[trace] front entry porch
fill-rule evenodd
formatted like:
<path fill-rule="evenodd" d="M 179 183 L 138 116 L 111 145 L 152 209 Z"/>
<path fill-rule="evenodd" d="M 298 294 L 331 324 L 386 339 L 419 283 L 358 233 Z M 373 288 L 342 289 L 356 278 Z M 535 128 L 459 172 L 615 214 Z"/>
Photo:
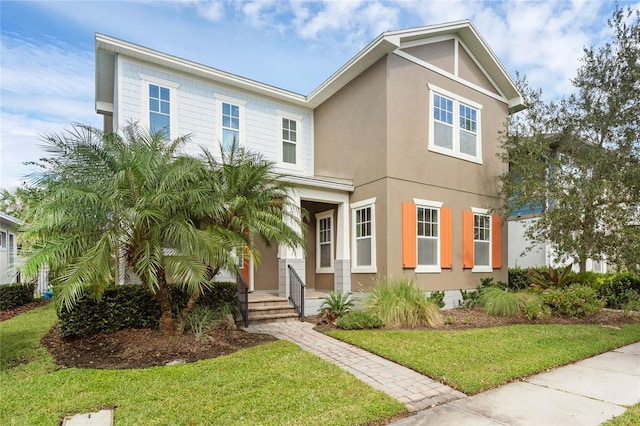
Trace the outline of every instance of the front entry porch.
<path fill-rule="evenodd" d="M 251 293 L 248 293 L 246 315 L 247 313 L 247 324 L 251 325 L 277 322 L 300 321 L 300 314 L 295 308 L 291 301 L 284 297 L 280 297 L 277 292 L 261 291 L 255 291 Z M 328 290 L 311 290 L 305 291 L 304 306 L 305 315 L 317 315 L 322 302 L 322 298 L 328 295 Z"/>

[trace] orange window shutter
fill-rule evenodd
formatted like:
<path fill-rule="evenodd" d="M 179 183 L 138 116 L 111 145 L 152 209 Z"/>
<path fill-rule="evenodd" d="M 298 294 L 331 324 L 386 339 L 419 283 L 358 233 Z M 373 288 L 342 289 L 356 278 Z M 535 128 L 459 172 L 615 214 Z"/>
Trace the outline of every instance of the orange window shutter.
<path fill-rule="evenodd" d="M 473 249 L 474 245 L 473 224 L 473 211 L 462 211 L 463 225 L 463 268 L 473 268 L 474 262 L 474 253 Z"/>
<path fill-rule="evenodd" d="M 453 234 L 452 211 L 450 208 L 441 208 L 440 211 L 440 266 L 444 269 L 452 269 L 453 253 Z"/>
<path fill-rule="evenodd" d="M 491 227 L 491 235 L 492 257 L 492 268 L 501 268 L 502 264 L 501 242 L 502 230 L 501 223 L 501 219 L 500 215 L 492 215 L 491 220 L 492 220 Z"/>
<path fill-rule="evenodd" d="M 415 268 L 417 264 L 417 238 L 416 205 L 413 203 L 406 202 L 402 204 L 402 258 L 403 268 Z"/>

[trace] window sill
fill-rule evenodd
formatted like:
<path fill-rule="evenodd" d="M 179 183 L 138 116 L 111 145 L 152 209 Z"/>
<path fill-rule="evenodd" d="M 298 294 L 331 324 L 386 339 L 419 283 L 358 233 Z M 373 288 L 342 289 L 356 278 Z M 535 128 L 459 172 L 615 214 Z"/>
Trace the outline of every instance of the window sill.
<path fill-rule="evenodd" d="M 316 271 L 314 271 L 318 274 L 333 274 L 334 272 L 334 268 L 316 268 Z"/>
<path fill-rule="evenodd" d="M 493 268 L 490 266 L 474 266 L 472 269 L 471 273 L 489 273 L 493 272 Z"/>
<path fill-rule="evenodd" d="M 377 268 L 375 267 L 358 267 L 352 266 L 351 271 L 351 273 L 377 273 Z"/>
<path fill-rule="evenodd" d="M 437 266 L 420 266 L 420 265 L 416 267 L 415 272 L 416 273 L 441 273 L 441 268 Z"/>
<path fill-rule="evenodd" d="M 427 147 L 429 151 L 456 158 L 471 162 L 478 164 L 483 164 L 481 157 L 475 157 L 470 155 L 464 154 L 460 152 L 441 147 L 436 145 L 431 144 Z"/>

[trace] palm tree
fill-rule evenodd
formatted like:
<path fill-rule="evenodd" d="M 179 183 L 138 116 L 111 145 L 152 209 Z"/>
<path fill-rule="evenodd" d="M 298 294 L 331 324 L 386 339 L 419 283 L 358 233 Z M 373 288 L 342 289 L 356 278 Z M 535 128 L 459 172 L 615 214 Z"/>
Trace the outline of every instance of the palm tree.
<path fill-rule="evenodd" d="M 151 135 L 134 125 L 126 126 L 123 135 L 102 132 L 89 126 L 76 125 L 67 134 L 47 136 L 45 140 L 50 156 L 42 162 L 46 170 L 35 185 L 47 188 L 44 198 L 34 210 L 26 236 L 34 244 L 25 268 L 26 275 L 32 275 L 46 264 L 59 272 L 53 284 L 60 284 L 59 301 L 68 310 L 84 294 L 98 298 L 110 282 L 117 281 L 121 263 L 137 276 L 159 303 L 161 311 L 159 328 L 165 335 L 183 332 L 185 318 L 203 290 L 211 284 L 211 270 L 234 269 L 236 264 L 234 253 L 246 246 L 253 247 L 251 237 L 255 234 L 276 239 L 279 232 L 269 232 L 261 222 L 263 214 L 256 211 L 245 215 L 240 228 L 235 226 L 240 220 L 231 218 L 230 203 L 226 201 L 243 195 L 226 196 L 221 189 L 233 192 L 233 186 L 211 185 L 217 182 L 224 182 L 215 163 L 183 155 L 179 151 L 189 138 L 183 137 L 170 142 L 163 140 L 160 133 Z M 181 286 L 191 296 L 186 308 L 175 319 L 172 313 L 171 285 Z M 296 233 L 283 223 L 278 229 L 289 244 L 300 243 Z M 282 212 L 287 204 L 285 200 L 280 207 Z M 264 181 L 265 188 L 272 184 Z"/>

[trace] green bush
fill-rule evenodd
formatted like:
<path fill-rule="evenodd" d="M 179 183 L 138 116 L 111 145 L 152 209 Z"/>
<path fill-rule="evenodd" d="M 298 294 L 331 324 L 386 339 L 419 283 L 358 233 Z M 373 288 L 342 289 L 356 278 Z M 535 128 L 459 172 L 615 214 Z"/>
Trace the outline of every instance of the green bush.
<path fill-rule="evenodd" d="M 333 324 L 338 318 L 347 313 L 354 307 L 354 303 L 350 296 L 353 295 L 349 292 L 344 293 L 340 292 L 329 291 L 328 296 L 322 298 L 323 301 L 320 307 L 320 311 L 323 318 Z"/>
<path fill-rule="evenodd" d="M 160 309 L 156 300 L 148 291 L 146 287 L 139 285 L 125 285 L 123 286 L 112 286 L 105 290 L 100 300 L 95 300 L 85 295 L 81 297 L 70 312 L 56 303 L 60 325 L 60 333 L 65 336 L 82 336 L 100 333 L 107 333 L 126 328 L 157 328 L 160 316 Z M 206 290 L 198 301 L 197 306 L 207 306 L 217 310 L 228 305 L 236 307 L 238 303 L 236 294 L 237 288 L 235 283 L 220 283 L 214 284 L 210 290 Z M 173 311 L 177 313 L 185 306 L 188 300 L 188 295 L 177 287 L 172 287 L 171 291 L 174 303 Z"/>
<path fill-rule="evenodd" d="M 480 292 L 476 290 L 464 290 L 460 289 L 461 296 L 461 300 L 459 302 L 460 307 L 471 309 L 477 306 L 481 306 Z"/>
<path fill-rule="evenodd" d="M 384 326 L 383 322 L 378 317 L 367 311 L 361 310 L 353 310 L 337 318 L 336 325 L 339 329 L 350 330 L 376 329 Z"/>
<path fill-rule="evenodd" d="M 445 295 L 445 291 L 431 291 L 427 299 L 437 305 L 440 309 L 444 307 L 445 305 L 444 299 Z"/>
<path fill-rule="evenodd" d="M 34 299 L 35 283 L 19 283 L 15 284 L 6 284 L 0 285 L 0 310 L 8 310 L 32 302 Z"/>
<path fill-rule="evenodd" d="M 417 288 L 414 282 L 405 278 L 395 281 L 380 280 L 365 302 L 370 312 L 380 318 L 387 327 L 404 327 L 413 328 L 426 325 L 432 327 L 442 325 L 442 318 L 438 306 L 428 300 L 423 292 Z"/>
<path fill-rule="evenodd" d="M 528 269 L 516 267 L 517 268 L 508 268 L 508 285 L 509 289 L 520 290 L 529 289 L 531 284 L 528 277 Z"/>
<path fill-rule="evenodd" d="M 628 297 L 630 290 L 637 292 L 640 292 L 640 276 L 630 273 L 618 273 L 614 274 L 610 274 L 600 278 L 597 281 L 593 286 L 597 291 L 599 296 L 605 299 L 607 307 L 615 309 L 621 309 L 629 302 Z"/>
<path fill-rule="evenodd" d="M 605 305 L 604 300 L 599 297 L 597 292 L 591 287 L 579 284 L 574 284 L 562 289 L 548 289 L 543 292 L 542 296 L 544 303 L 552 308 L 557 314 L 572 316 L 590 316 L 601 310 Z"/>

